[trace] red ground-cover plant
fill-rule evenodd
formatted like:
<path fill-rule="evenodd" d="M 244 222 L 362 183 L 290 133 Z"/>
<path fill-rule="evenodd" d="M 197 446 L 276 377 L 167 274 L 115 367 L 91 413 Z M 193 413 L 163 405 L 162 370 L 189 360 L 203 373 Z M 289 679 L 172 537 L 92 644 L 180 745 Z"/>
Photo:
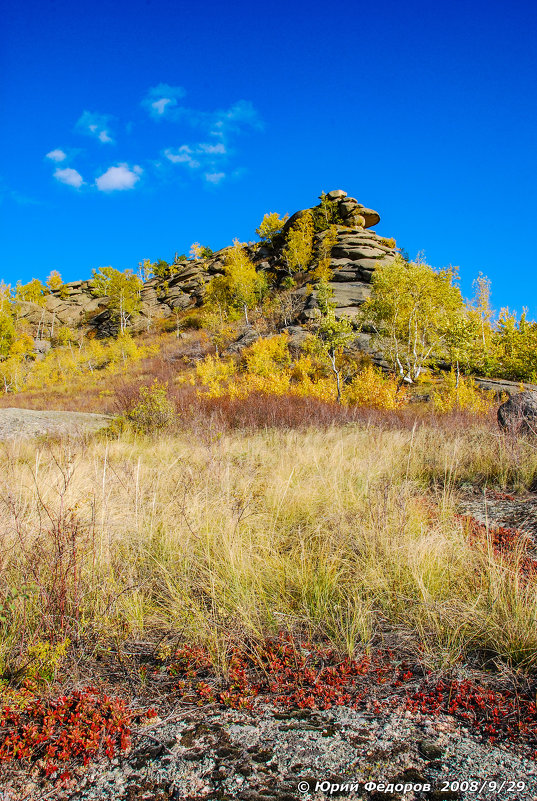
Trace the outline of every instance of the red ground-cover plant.
<path fill-rule="evenodd" d="M 127 708 L 127 701 L 117 697 L 110 697 L 92 686 L 54 699 L 41 699 L 30 692 L 21 694 L 22 702 L 3 705 L 0 709 L 0 762 L 42 760 L 42 767 L 48 777 L 75 759 L 87 764 L 91 758 L 103 752 L 111 759 L 119 751 L 129 749 L 131 740 L 131 723 L 136 714 Z"/>
<path fill-rule="evenodd" d="M 497 691 L 478 686 L 469 680 L 449 681 L 440 680 L 432 687 L 428 688 L 424 686 L 407 700 L 407 708 L 412 711 L 433 714 L 450 714 L 479 730 L 491 743 L 506 739 L 525 743 L 534 750 L 534 756 L 537 756 L 537 712 L 535 690 L 516 691 L 506 690 Z"/>
<path fill-rule="evenodd" d="M 389 682 L 398 687 L 413 677 L 413 672 L 396 661 L 393 652 L 386 650 L 364 656 L 357 660 L 339 656 L 333 649 L 306 642 L 299 643 L 288 635 L 280 634 L 277 638 L 267 639 L 261 646 L 244 649 L 234 648 L 231 653 L 225 678 L 217 679 L 209 654 L 204 648 L 185 646 L 177 651 L 167 668 L 170 675 L 181 679 L 174 687 L 185 697 L 196 697 L 199 703 L 219 703 L 229 707 L 253 709 L 256 704 L 267 703 L 275 707 L 291 709 L 327 709 L 337 705 L 358 705 L 370 695 L 371 687 Z"/>
<path fill-rule="evenodd" d="M 537 574 L 537 561 L 528 551 L 530 547 L 530 541 L 523 533 L 516 529 L 504 527 L 488 527 L 473 518 L 474 517 L 458 515 L 465 526 L 471 543 L 484 547 L 489 543 L 496 558 L 514 562 L 518 567 L 520 574 L 526 578 L 535 578 Z"/>

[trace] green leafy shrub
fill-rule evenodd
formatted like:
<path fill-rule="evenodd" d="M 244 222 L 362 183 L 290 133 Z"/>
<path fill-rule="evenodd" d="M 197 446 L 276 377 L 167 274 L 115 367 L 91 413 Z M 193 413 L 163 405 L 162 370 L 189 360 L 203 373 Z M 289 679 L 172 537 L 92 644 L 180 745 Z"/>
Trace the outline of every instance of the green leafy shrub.
<path fill-rule="evenodd" d="M 175 410 L 168 396 L 167 390 L 168 386 L 167 382 L 161 383 L 156 378 L 151 386 L 142 386 L 139 391 L 139 401 L 127 415 L 128 420 L 136 431 L 142 433 L 149 433 L 167 428 L 175 417 Z"/>

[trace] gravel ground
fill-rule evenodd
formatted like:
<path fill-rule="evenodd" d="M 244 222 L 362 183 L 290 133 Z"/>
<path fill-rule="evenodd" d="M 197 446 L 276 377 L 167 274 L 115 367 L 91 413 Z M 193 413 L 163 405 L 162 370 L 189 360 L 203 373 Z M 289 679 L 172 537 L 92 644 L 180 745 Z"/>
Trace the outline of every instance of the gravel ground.
<path fill-rule="evenodd" d="M 105 760 L 80 769 L 69 790 L 55 790 L 50 779 L 47 785 L 20 775 L 4 781 L 2 801 L 36 801 L 47 798 L 61 801 L 201 801 L 205 799 L 240 799 L 244 801 L 317 801 L 331 797 L 377 801 L 385 798 L 406 799 L 483 799 L 533 801 L 537 798 L 537 764 L 509 747 L 487 745 L 448 716 L 411 715 L 407 712 L 366 712 L 338 706 L 326 712 L 303 710 L 278 714 L 271 709 L 260 713 L 197 710 L 182 714 L 181 720 L 155 721 L 136 737 L 130 752 L 110 762 Z M 364 789 L 367 782 L 407 784 L 406 792 L 385 793 L 383 789 Z M 453 784 L 447 793 L 441 791 L 446 782 L 458 782 L 475 780 L 479 788 L 461 792 Z M 482 782 L 506 783 L 500 792 Z M 415 791 L 413 786 L 431 784 L 430 792 Z M 351 791 L 340 787 L 348 782 L 360 785 Z"/>
<path fill-rule="evenodd" d="M 40 411 L 16 408 L 0 409 L 0 440 L 10 440 L 35 436 L 60 435 L 79 435 L 96 431 L 110 425 L 111 416 L 101 414 L 65 411 Z"/>

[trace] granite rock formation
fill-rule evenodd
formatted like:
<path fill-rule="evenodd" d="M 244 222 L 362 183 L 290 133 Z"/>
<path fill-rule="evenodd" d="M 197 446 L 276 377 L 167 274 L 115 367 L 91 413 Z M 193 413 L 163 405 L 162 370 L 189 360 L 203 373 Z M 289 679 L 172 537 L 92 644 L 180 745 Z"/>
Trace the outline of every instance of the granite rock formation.
<path fill-rule="evenodd" d="M 380 236 L 370 228 L 381 220 L 377 212 L 364 206 L 341 190 L 333 190 L 326 195 L 336 213 L 337 239 L 330 253 L 330 266 L 333 276 L 330 282 L 336 304 L 336 315 L 354 319 L 360 306 L 371 294 L 371 277 L 377 266 L 390 263 L 396 256 L 395 242 Z M 19 303 L 18 315 L 28 323 L 32 335 L 41 342 L 52 339 L 60 326 L 66 326 L 100 338 L 117 335 L 118 323 L 107 308 L 107 298 L 93 296 L 90 280 L 69 283 L 47 295 L 43 306 L 28 302 Z M 177 316 L 183 311 L 201 306 L 208 281 L 215 275 L 223 273 L 226 247 L 205 259 L 181 261 L 176 266 L 177 272 L 167 279 L 154 277 L 144 283 L 141 293 L 141 310 L 130 322 L 130 330 L 136 333 L 150 328 L 155 321 Z M 315 296 L 315 282 L 309 275 L 317 266 L 325 231 L 315 233 L 313 261 L 309 271 L 299 277 L 299 287 L 293 293 L 294 318 L 290 324 L 306 323 L 320 315 Z M 247 245 L 248 254 L 258 270 L 268 271 L 282 279 L 286 274 L 282 255 L 287 231 L 306 209 L 294 214 L 287 222 L 282 232 L 270 243 Z M 361 347 L 367 347 L 367 335 L 360 334 Z"/>

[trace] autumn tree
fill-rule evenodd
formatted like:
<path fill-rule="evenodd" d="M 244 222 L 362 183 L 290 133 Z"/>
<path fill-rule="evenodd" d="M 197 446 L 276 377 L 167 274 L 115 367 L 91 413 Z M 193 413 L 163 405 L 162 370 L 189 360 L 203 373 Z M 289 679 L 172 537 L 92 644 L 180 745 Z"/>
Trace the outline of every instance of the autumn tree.
<path fill-rule="evenodd" d="M 323 191 L 320 197 L 321 203 L 317 206 L 313 208 L 312 212 L 314 231 L 319 232 L 323 231 L 333 225 L 343 225 L 343 220 L 339 214 L 337 201 L 330 199 Z"/>
<path fill-rule="evenodd" d="M 261 223 L 256 230 L 256 233 L 263 242 L 271 242 L 274 237 L 281 231 L 288 219 L 287 213 L 282 219 L 277 212 L 265 214 Z"/>
<path fill-rule="evenodd" d="M 141 306 L 140 291 L 143 285 L 142 281 L 128 269 L 122 272 L 109 266 L 100 268 L 92 271 L 93 277 L 90 282 L 92 291 L 95 296 L 105 296 L 108 300 L 108 306 L 113 318 L 119 322 L 121 333 L 124 333 L 131 318 L 140 311 Z"/>
<path fill-rule="evenodd" d="M 47 287 L 38 279 L 34 278 L 26 284 L 22 284 L 19 280 L 15 288 L 15 300 L 35 303 L 39 305 L 44 305 L 48 291 Z"/>
<path fill-rule="evenodd" d="M 6 357 L 9 353 L 11 345 L 15 338 L 15 327 L 13 319 L 13 315 L 11 291 L 10 285 L 6 285 L 3 281 L 0 281 L 0 357 Z"/>
<path fill-rule="evenodd" d="M 342 358 L 344 346 L 354 337 L 351 322 L 344 318 L 336 319 L 335 311 L 336 305 L 333 299 L 333 291 L 325 280 L 320 280 L 317 291 L 317 300 L 321 315 L 316 333 L 316 337 L 320 345 L 321 351 L 327 358 L 336 383 L 338 403 L 341 403 L 342 375 Z"/>
<path fill-rule="evenodd" d="M 450 268 L 437 271 L 418 258 L 415 262 L 408 262 L 398 256 L 390 264 L 376 268 L 372 278 L 372 295 L 363 306 L 362 319 L 374 328 L 380 347 L 402 381 L 413 383 L 418 379 L 425 366 L 446 354 L 449 333 L 465 314 L 464 303 L 458 286 L 456 270 Z"/>
<path fill-rule="evenodd" d="M 244 250 L 244 245 L 235 239 L 233 246 L 227 250 L 224 260 L 224 275 L 216 276 L 207 284 L 206 305 L 209 310 L 217 310 L 222 319 L 236 319 L 243 313 L 248 324 L 248 312 L 259 304 L 267 292 L 268 286 L 265 275 L 257 271 Z"/>
<path fill-rule="evenodd" d="M 209 247 L 200 245 L 198 242 L 194 242 L 191 246 L 190 250 L 190 254 L 191 258 L 199 260 L 202 259 L 207 259 L 213 255 L 213 251 Z"/>
<path fill-rule="evenodd" d="M 312 259 L 313 251 L 314 225 L 312 212 L 308 210 L 303 212 L 287 233 L 286 242 L 282 255 L 289 274 L 291 277 L 296 273 L 307 269 Z"/>
<path fill-rule="evenodd" d="M 523 310 L 519 321 L 515 312 L 510 312 L 507 307 L 500 310 L 496 329 L 492 335 L 490 364 L 488 366 L 487 374 L 498 375 L 506 379 L 533 382 L 537 381 L 537 323 L 527 319 L 527 309 Z"/>

